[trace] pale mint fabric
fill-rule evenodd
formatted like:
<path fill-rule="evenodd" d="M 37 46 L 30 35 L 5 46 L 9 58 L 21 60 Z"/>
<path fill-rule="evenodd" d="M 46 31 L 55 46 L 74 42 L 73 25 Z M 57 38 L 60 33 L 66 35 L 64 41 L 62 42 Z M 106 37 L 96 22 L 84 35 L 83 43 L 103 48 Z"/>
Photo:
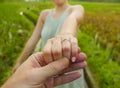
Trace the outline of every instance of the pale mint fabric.
<path fill-rule="evenodd" d="M 42 44 L 42 48 L 43 48 L 48 39 L 52 38 L 59 34 L 63 23 L 66 18 L 67 18 L 68 14 L 68 9 L 70 8 L 66 9 L 62 15 L 59 19 L 55 19 L 50 12 L 50 14 L 48 14 L 48 15 L 45 22 L 44 26 L 42 30 L 42 41 L 41 39 Z M 77 80 L 70 83 L 66 84 L 56 87 L 57 88 L 84 88 L 84 81 L 83 70 L 77 70 L 80 71 L 82 73 L 82 77 Z"/>
<path fill-rule="evenodd" d="M 61 29 L 61 27 L 64 21 L 68 15 L 68 11 L 67 13 L 68 9 L 66 9 L 59 19 L 55 19 L 52 15 L 52 13 L 48 14 L 48 15 L 45 22 L 44 26 L 42 30 L 42 48 L 44 46 L 47 40 L 54 37 L 59 34 L 59 33 Z"/>

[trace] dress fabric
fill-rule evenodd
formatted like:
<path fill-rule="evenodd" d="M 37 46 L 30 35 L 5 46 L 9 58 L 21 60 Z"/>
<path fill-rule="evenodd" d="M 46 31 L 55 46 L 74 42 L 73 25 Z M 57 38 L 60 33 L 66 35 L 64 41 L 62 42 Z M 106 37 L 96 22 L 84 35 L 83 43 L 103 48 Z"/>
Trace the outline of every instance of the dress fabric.
<path fill-rule="evenodd" d="M 40 45 L 39 45 L 41 49 L 43 48 L 47 41 L 47 40 L 52 38 L 59 34 L 61 30 L 61 28 L 63 24 L 69 13 L 68 10 L 70 8 L 67 8 L 60 17 L 59 19 L 55 19 L 52 14 L 53 13 L 49 13 L 47 17 L 44 25 L 42 30 L 41 37 L 41 41 Z M 56 88 L 85 88 L 84 85 L 84 79 L 83 70 L 82 69 L 77 71 L 81 72 L 82 76 L 82 77 L 70 83 L 65 84 L 55 87 Z"/>

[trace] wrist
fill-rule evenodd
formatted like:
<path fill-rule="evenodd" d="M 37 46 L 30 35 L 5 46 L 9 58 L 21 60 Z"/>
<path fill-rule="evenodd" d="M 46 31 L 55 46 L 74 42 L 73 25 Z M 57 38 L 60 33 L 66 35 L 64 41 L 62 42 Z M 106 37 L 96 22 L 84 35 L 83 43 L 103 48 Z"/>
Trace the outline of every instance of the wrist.
<path fill-rule="evenodd" d="M 11 78 L 13 77 L 9 78 L 6 82 L 1 88 L 16 88 L 14 87 L 15 85 L 13 78 Z"/>
<path fill-rule="evenodd" d="M 57 36 L 70 36 L 75 37 L 75 35 L 71 33 L 61 33 Z"/>
<path fill-rule="evenodd" d="M 74 35 L 71 33 L 61 33 L 58 35 Z"/>
<path fill-rule="evenodd" d="M 7 80 L 7 82 L 0 88 L 29 88 L 25 86 L 23 82 L 24 81 L 22 81 L 15 76 L 14 78 L 14 74 L 12 77 Z"/>

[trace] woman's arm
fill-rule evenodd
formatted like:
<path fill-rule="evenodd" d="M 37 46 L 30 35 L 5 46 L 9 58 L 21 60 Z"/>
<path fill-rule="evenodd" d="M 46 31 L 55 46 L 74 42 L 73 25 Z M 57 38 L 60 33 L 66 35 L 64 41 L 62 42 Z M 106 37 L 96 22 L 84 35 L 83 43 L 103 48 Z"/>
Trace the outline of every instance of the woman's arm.
<path fill-rule="evenodd" d="M 84 15 L 84 11 L 83 7 L 78 5 L 79 6 L 76 6 L 72 7 L 71 11 L 69 15 L 64 22 L 61 30 L 60 34 L 54 38 L 48 40 L 44 48 L 43 49 L 44 56 L 46 63 L 49 63 L 62 57 L 63 56 L 68 58 L 71 59 L 72 62 L 75 62 L 76 61 L 76 57 L 80 51 L 80 49 L 78 47 L 78 43 L 76 37 L 75 37 L 81 21 L 83 20 Z"/>
<path fill-rule="evenodd" d="M 44 19 L 46 15 L 46 12 L 44 11 L 42 11 L 40 15 L 37 23 L 34 31 L 32 35 L 27 42 L 22 52 L 18 58 L 17 62 L 13 70 L 15 71 L 22 63 L 22 62 L 26 60 L 26 58 L 30 57 L 29 56 L 34 50 L 36 46 L 36 45 L 40 39 L 41 35 L 42 28 L 44 23 Z"/>
<path fill-rule="evenodd" d="M 71 12 L 70 13 L 70 14 L 66 20 L 65 20 L 61 30 L 60 34 L 73 34 L 71 35 L 76 36 L 77 31 L 79 28 L 80 24 L 82 21 L 84 17 L 84 8 L 82 6 L 78 5 L 73 7 Z"/>
<path fill-rule="evenodd" d="M 39 40 L 41 35 L 41 31 L 43 24 L 41 20 L 41 16 L 38 21 L 34 31 L 32 35 L 27 42 L 24 48 L 22 53 L 21 54 L 18 59 L 18 62 L 22 63 L 25 59 L 29 57 L 29 56 L 33 51 L 36 45 Z"/>

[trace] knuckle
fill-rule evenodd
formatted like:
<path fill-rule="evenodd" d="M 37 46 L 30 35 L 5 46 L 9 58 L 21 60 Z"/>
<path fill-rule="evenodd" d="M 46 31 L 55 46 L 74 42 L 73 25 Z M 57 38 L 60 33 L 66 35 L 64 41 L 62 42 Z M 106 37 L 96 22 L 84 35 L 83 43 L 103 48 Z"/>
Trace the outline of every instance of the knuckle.
<path fill-rule="evenodd" d="M 53 53 L 55 55 L 59 55 L 61 52 L 58 50 L 54 50 Z"/>
<path fill-rule="evenodd" d="M 72 50 L 72 54 L 76 54 L 77 53 L 77 49 L 73 49 L 75 50 Z"/>
<path fill-rule="evenodd" d="M 72 41 L 73 44 L 77 44 L 78 42 L 79 41 L 75 38 L 73 38 Z"/>
<path fill-rule="evenodd" d="M 76 45 L 78 43 L 76 41 L 72 41 L 72 45 Z"/>
<path fill-rule="evenodd" d="M 38 54 L 32 54 L 29 58 L 29 60 L 32 62 L 36 62 L 34 61 L 39 59 L 39 58 Z"/>
<path fill-rule="evenodd" d="M 67 46 L 62 49 L 65 51 L 70 51 L 70 47 L 67 47 Z"/>
<path fill-rule="evenodd" d="M 76 56 L 78 51 L 76 50 L 78 49 L 74 49 L 73 51 L 72 49 L 72 56 Z"/>
<path fill-rule="evenodd" d="M 29 57 L 37 59 L 37 53 L 34 54 Z"/>
<path fill-rule="evenodd" d="M 47 64 L 48 64 L 52 62 L 52 59 L 45 58 L 46 65 Z"/>
<path fill-rule="evenodd" d="M 70 43 L 72 44 L 72 47 L 77 45 L 77 43 L 75 42 Z"/>
<path fill-rule="evenodd" d="M 46 55 L 50 55 L 50 51 L 44 50 L 43 49 L 43 54 Z"/>

